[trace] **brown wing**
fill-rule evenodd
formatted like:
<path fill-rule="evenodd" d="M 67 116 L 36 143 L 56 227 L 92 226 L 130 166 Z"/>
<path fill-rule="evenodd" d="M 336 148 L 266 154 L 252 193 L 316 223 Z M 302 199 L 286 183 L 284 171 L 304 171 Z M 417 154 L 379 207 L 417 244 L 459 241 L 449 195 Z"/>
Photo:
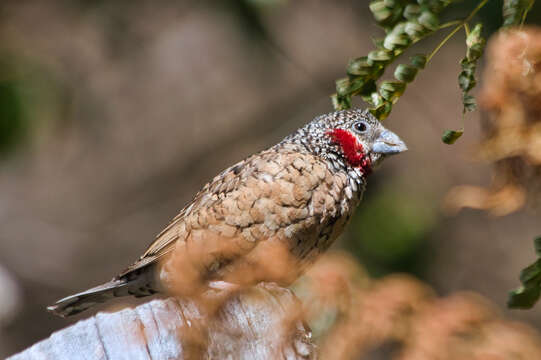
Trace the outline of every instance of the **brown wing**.
<path fill-rule="evenodd" d="M 241 177 L 236 175 L 245 170 L 246 166 L 246 159 L 225 170 L 204 186 L 202 190 L 198 192 L 192 201 L 183 208 L 180 212 L 163 231 L 158 234 L 155 239 L 149 246 L 143 255 L 138 260 L 117 276 L 119 278 L 127 275 L 146 266 L 156 263 L 163 257 L 173 250 L 176 241 L 182 238 L 182 232 L 177 231 L 179 227 L 183 227 L 186 216 L 195 211 L 202 206 L 210 206 L 209 202 L 212 198 L 212 194 L 221 194 L 237 189 L 240 183 Z"/>
<path fill-rule="evenodd" d="M 175 250 L 176 264 L 188 262 L 197 263 L 197 268 L 219 268 L 233 259 L 248 253 L 262 240 L 279 237 L 284 242 L 291 241 L 297 244 L 302 243 L 306 240 L 317 240 L 322 213 L 335 213 L 340 190 L 337 188 L 330 192 L 333 182 L 332 177 L 324 162 L 308 153 L 301 153 L 298 148 L 290 148 L 283 147 L 269 149 L 251 157 L 225 170 L 202 189 L 191 202 L 157 238 L 141 258 L 120 276 L 124 275 L 154 263 L 171 252 L 179 241 L 186 243 L 186 255 L 182 255 Z"/>

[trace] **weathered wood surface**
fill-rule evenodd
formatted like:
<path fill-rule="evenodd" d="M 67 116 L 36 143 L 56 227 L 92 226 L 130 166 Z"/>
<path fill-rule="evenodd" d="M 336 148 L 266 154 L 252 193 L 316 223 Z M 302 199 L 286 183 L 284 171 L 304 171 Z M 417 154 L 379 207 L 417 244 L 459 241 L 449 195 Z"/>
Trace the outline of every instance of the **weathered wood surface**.
<path fill-rule="evenodd" d="M 316 359 L 315 347 L 311 341 L 309 331 L 298 316 L 299 312 L 299 302 L 290 291 L 270 285 L 259 285 L 231 297 L 211 315 L 205 315 L 204 310 L 193 302 L 171 298 L 154 300 L 132 309 L 126 309 L 113 313 L 101 313 L 54 333 L 50 337 L 11 357 L 7 360 L 25 360 L 48 359 L 68 360 L 89 359 L 127 359 L 131 360 L 148 359 Z"/>

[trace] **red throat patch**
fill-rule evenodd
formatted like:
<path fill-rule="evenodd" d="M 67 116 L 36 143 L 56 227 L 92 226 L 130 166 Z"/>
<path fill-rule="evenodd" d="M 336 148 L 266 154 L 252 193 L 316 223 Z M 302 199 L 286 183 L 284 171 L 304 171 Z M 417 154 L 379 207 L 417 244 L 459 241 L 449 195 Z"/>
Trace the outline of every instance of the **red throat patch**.
<path fill-rule="evenodd" d="M 346 130 L 337 128 L 329 131 L 327 133 L 335 143 L 339 144 L 346 159 L 350 166 L 360 168 L 364 174 L 369 174 L 371 171 L 371 162 L 369 157 L 365 154 L 363 146 L 357 140 L 355 136 Z"/>

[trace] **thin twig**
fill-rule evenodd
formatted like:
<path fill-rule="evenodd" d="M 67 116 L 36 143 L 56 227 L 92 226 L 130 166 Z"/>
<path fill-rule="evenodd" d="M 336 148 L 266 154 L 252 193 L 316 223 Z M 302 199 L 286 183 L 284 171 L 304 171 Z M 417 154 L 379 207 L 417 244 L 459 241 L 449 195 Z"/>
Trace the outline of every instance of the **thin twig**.
<path fill-rule="evenodd" d="M 430 62 L 431 58 L 435 55 L 448 40 L 458 31 L 473 18 L 476 14 L 489 0 L 482 0 L 473 11 L 450 32 L 431 53 L 427 58 L 427 63 Z"/>
<path fill-rule="evenodd" d="M 458 25 L 456 24 L 462 23 L 462 20 L 455 20 L 453 21 L 452 21 L 445 23 L 441 25 L 440 25 L 438 29 L 442 29 L 453 26 L 454 25 Z"/>
<path fill-rule="evenodd" d="M 439 43 L 437 47 L 433 50 L 427 58 L 427 63 L 430 62 L 431 59 L 439 50 L 453 35 L 463 27 L 462 23 L 461 25 L 457 26 L 455 29 L 444 38 L 442 42 Z"/>
<path fill-rule="evenodd" d="M 532 8 L 534 3 L 535 3 L 535 0 L 531 0 L 528 6 L 524 11 L 521 21 L 520 26 L 520 28 L 521 30 L 524 24 L 528 13 L 531 9 Z"/>

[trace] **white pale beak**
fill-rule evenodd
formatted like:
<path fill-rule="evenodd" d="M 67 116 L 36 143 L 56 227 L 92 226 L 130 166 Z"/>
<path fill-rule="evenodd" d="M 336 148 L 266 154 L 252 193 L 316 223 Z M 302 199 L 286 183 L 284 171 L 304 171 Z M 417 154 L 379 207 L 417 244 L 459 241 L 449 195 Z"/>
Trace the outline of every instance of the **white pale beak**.
<path fill-rule="evenodd" d="M 376 139 L 374 143 L 372 148 L 372 152 L 375 153 L 387 155 L 395 154 L 403 152 L 407 150 L 406 144 L 394 133 L 390 131 L 385 129 L 380 134 Z"/>

